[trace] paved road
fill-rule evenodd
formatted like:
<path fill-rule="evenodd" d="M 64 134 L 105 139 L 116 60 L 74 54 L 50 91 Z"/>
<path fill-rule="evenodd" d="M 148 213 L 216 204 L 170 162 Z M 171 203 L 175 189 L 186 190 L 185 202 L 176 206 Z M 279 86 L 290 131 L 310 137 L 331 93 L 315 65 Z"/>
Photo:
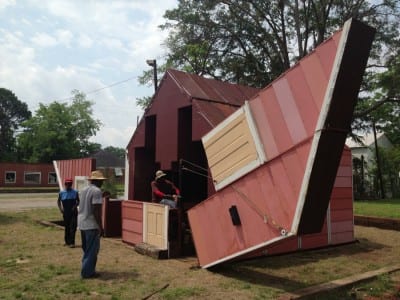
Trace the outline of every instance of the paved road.
<path fill-rule="evenodd" d="M 4 194 L 0 193 L 0 212 L 11 211 L 16 211 L 27 210 L 35 208 L 40 208 L 57 207 L 57 193 L 10 193 Z"/>

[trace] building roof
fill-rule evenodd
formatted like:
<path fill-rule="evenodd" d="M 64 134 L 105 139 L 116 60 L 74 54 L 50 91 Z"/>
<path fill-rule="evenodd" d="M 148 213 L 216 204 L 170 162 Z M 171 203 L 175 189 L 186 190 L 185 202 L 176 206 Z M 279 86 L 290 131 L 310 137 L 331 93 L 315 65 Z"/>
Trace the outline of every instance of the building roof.
<path fill-rule="evenodd" d="M 180 86 L 187 95 L 194 99 L 221 103 L 240 107 L 239 106 L 243 105 L 244 101 L 248 100 L 254 96 L 259 90 L 259 89 L 238 84 L 234 84 L 213 79 L 203 77 L 193 74 L 171 69 L 168 69 L 167 72 L 176 82 L 178 86 Z"/>
<path fill-rule="evenodd" d="M 125 164 L 124 159 L 119 158 L 118 156 L 113 153 L 104 150 L 100 150 L 92 155 L 93 156 L 91 157 L 96 159 L 96 167 L 99 168 L 124 168 Z"/>
<path fill-rule="evenodd" d="M 192 104 L 193 110 L 193 115 L 195 127 L 200 128 L 193 136 L 194 139 L 200 140 L 199 133 L 207 132 L 225 119 L 244 104 L 246 100 L 253 98 L 260 90 L 260 89 L 238 84 L 234 84 L 213 79 L 202 77 L 198 75 L 172 69 L 167 69 L 156 92 L 153 97 L 152 101 L 145 112 L 130 140 L 127 147 L 129 148 L 135 138 L 144 138 L 139 136 L 145 133 L 139 129 L 143 125 L 144 118 L 151 112 L 154 105 L 158 98 L 165 98 L 168 92 L 167 81 L 171 80 L 176 84 L 177 88 L 181 91 L 183 98 L 188 99 L 188 105 Z M 176 103 L 169 103 L 173 106 L 176 106 Z"/>

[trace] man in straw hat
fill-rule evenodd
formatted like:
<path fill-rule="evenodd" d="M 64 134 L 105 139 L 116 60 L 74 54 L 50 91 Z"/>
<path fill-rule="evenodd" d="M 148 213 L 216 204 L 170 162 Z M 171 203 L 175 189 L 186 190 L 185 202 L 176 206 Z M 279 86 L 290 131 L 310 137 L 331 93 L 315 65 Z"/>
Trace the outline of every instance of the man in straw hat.
<path fill-rule="evenodd" d="M 152 202 L 155 202 L 167 205 L 171 208 L 177 208 L 177 203 L 180 193 L 179 189 L 174 185 L 174 183 L 166 179 L 166 175 L 162 170 L 158 170 L 155 175 L 155 180 L 151 182 L 152 194 Z"/>
<path fill-rule="evenodd" d="M 59 192 L 57 203 L 60 211 L 63 215 L 64 227 L 64 239 L 65 243 L 64 246 L 68 246 L 71 248 L 75 248 L 75 237 L 77 226 L 77 208 L 79 204 L 79 196 L 78 191 L 72 188 L 73 181 L 72 178 L 66 178 L 64 182 L 65 186 L 65 189 Z"/>
<path fill-rule="evenodd" d="M 89 178 L 90 183 L 89 186 L 82 190 L 78 216 L 78 227 L 81 231 L 82 247 L 83 252 L 81 274 L 81 278 L 90 278 L 97 277 L 100 275 L 96 271 L 97 256 L 100 248 L 100 237 L 102 233 L 101 209 L 103 200 L 102 192 L 100 188 L 106 178 L 103 175 L 101 171 L 96 170 L 92 172 Z"/>

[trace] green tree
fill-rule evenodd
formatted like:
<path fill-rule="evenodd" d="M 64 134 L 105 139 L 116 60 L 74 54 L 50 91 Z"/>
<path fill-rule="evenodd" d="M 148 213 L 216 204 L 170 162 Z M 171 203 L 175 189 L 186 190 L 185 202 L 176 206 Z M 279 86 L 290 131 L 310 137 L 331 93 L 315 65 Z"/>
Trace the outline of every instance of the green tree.
<path fill-rule="evenodd" d="M 125 159 L 125 150 L 124 148 L 120 148 L 111 146 L 108 146 L 103 149 L 104 150 L 114 154 L 119 158 L 121 159 Z"/>
<path fill-rule="evenodd" d="M 77 158 L 86 156 L 92 151 L 97 148 L 96 144 L 89 142 L 89 138 L 95 135 L 101 125 L 101 121 L 93 119 L 92 114 L 92 108 L 93 102 L 86 99 L 86 95 L 76 90 L 72 91 L 73 99 L 71 104 L 65 103 L 53 102 L 48 105 L 40 104 L 38 109 L 33 117 L 23 123 L 24 130 L 18 137 L 18 146 L 21 157 L 28 162 L 50 162 L 53 160 Z"/>
<path fill-rule="evenodd" d="M 377 32 L 365 78 L 360 100 L 356 109 L 357 120 L 353 124 L 353 129 L 368 129 L 371 125 L 371 112 L 382 106 L 385 110 L 378 119 L 383 121 L 386 114 L 398 116 L 398 99 L 384 96 L 381 89 L 386 82 L 397 82 L 398 69 L 391 68 L 394 60 L 398 59 L 400 51 L 399 33 L 400 23 L 400 7 L 397 0 L 372 1 L 368 0 L 283 0 L 274 1 L 253 0 L 179 0 L 177 8 L 166 11 L 164 17 L 167 21 L 159 27 L 170 32 L 164 44 L 168 50 L 165 66 L 171 67 L 211 78 L 258 87 L 264 87 L 306 55 L 330 35 L 341 27 L 348 18 L 356 18 L 376 28 Z M 139 80 L 142 84 L 151 81 L 151 74 L 148 70 Z M 381 126 L 394 126 L 393 122 L 381 122 Z M 145 99 L 140 103 L 143 108 L 149 103 L 149 99 Z M 398 90 L 390 89 L 398 95 Z"/>
<path fill-rule="evenodd" d="M 165 43 L 168 49 L 167 62 L 175 67 L 201 75 L 205 75 L 222 80 L 245 84 L 258 87 L 263 87 L 269 83 L 303 57 L 335 31 L 343 26 L 344 21 L 352 17 L 365 21 L 379 29 L 379 39 L 386 44 L 393 42 L 391 38 L 397 33 L 395 25 L 399 22 L 389 16 L 395 16 L 399 9 L 394 0 L 384 1 L 378 4 L 374 1 L 359 0 L 355 1 L 339 0 L 306 0 L 302 1 L 294 0 L 265 1 L 261 0 L 184 0 L 180 0 L 177 8 L 166 11 L 164 17 L 167 21 L 160 27 L 169 31 L 169 35 Z M 384 49 L 384 45 L 376 44 L 376 48 L 380 50 Z"/>
<path fill-rule="evenodd" d="M 31 113 L 28 109 L 27 104 L 22 102 L 9 90 L 4 88 L 0 88 L 0 161 L 16 161 L 16 156 L 15 139 L 16 131 L 19 127 L 21 123 L 31 117 Z"/>

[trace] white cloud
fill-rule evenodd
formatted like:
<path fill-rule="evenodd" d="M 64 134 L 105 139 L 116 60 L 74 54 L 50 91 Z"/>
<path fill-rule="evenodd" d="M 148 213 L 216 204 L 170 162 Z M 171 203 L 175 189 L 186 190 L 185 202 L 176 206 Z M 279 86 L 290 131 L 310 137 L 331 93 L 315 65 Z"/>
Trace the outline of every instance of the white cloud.
<path fill-rule="evenodd" d="M 85 34 L 80 34 L 77 41 L 79 46 L 83 48 L 88 48 L 92 47 L 93 43 L 94 43 L 92 38 Z"/>
<path fill-rule="evenodd" d="M 10 6 L 12 6 L 16 4 L 16 0 L 1 0 L 0 3 L 0 11 L 5 9 L 6 8 Z"/>
<path fill-rule="evenodd" d="M 57 29 L 55 35 L 59 43 L 67 47 L 70 47 L 71 42 L 73 38 L 73 35 L 71 31 L 63 29 L 59 29 L 58 31 Z"/>
<path fill-rule="evenodd" d="M 176 4 L 176 0 L 147 0 L 93 1 L 63 0 L 42 1 L 36 0 L 27 0 L 22 3 L 13 1 L 0 0 L 0 19 L 7 17 L 8 22 L 0 22 L 0 78 L 1 86 L 13 91 L 21 101 L 26 102 L 33 113 L 38 107 L 39 102 L 47 104 L 55 100 L 67 102 L 73 89 L 77 89 L 87 94 L 87 98 L 93 100 L 94 117 L 100 119 L 104 125 L 93 139 L 105 146 L 125 147 L 133 134 L 137 119 L 143 112 L 135 104 L 135 98 L 153 94 L 153 88 L 138 86 L 137 81 L 133 80 L 94 93 L 90 92 L 117 82 L 140 75 L 147 67 L 145 60 L 151 58 L 159 58 L 162 53 L 160 45 L 166 34 L 158 30 L 158 25 L 163 22 L 162 16 L 166 10 Z M 12 22 L 12 19 L 19 20 L 21 14 L 25 15 L 22 22 Z M 9 14 L 8 7 L 12 5 L 14 14 Z"/>
<path fill-rule="evenodd" d="M 35 45 L 41 47 L 52 47 L 57 45 L 58 44 L 57 40 L 53 37 L 46 33 L 37 33 L 39 34 L 35 34 L 31 39 L 31 42 Z"/>

